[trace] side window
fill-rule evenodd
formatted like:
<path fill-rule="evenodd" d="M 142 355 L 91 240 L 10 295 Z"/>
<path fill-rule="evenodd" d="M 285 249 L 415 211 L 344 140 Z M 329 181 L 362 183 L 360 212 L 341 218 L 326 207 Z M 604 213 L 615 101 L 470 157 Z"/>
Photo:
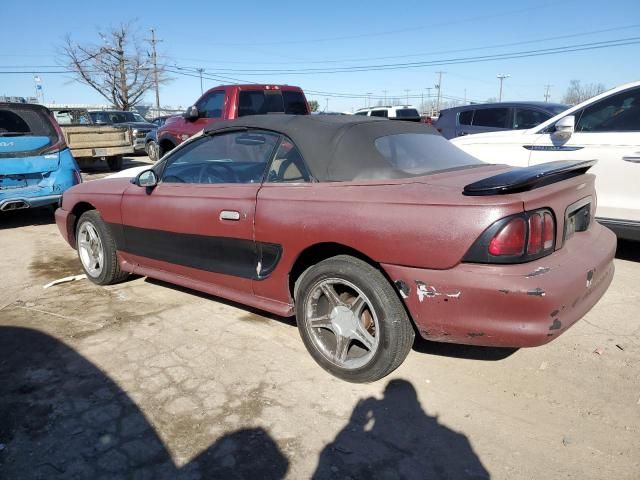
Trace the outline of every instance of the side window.
<path fill-rule="evenodd" d="M 283 137 L 275 156 L 271 164 L 267 177 L 267 181 L 272 183 L 295 182 L 311 182 L 310 175 L 299 150 L 290 139 Z"/>
<path fill-rule="evenodd" d="M 224 102 L 225 93 L 223 90 L 218 92 L 213 92 L 199 101 L 196 105 L 200 118 L 220 118 L 222 115 L 222 110 Z"/>
<path fill-rule="evenodd" d="M 527 129 L 532 128 L 549 119 L 551 115 L 538 110 L 522 108 L 516 108 L 515 111 L 513 129 Z"/>
<path fill-rule="evenodd" d="M 369 111 L 359 111 L 361 112 L 356 112 L 355 115 L 366 116 L 367 116 L 368 112 Z"/>
<path fill-rule="evenodd" d="M 458 121 L 460 125 L 471 125 L 472 123 L 473 118 L 474 114 L 474 110 L 467 110 L 459 113 L 458 117 Z"/>
<path fill-rule="evenodd" d="M 371 116 L 380 117 L 388 117 L 388 111 L 386 110 L 372 110 L 371 112 Z"/>
<path fill-rule="evenodd" d="M 577 122 L 575 131 L 580 132 L 611 132 L 640 131 L 640 88 L 636 88 L 603 99 L 587 107 L 581 112 L 576 112 L 576 116 Z"/>
<path fill-rule="evenodd" d="M 209 136 L 203 136 L 189 145 L 177 151 L 169 158 L 163 173 L 162 183 L 214 184 L 231 183 L 254 183 L 261 182 L 267 165 L 271 158 L 280 136 L 276 134 L 259 130 L 251 131 L 232 132 Z"/>
<path fill-rule="evenodd" d="M 473 121 L 473 125 L 478 126 L 500 128 L 507 128 L 507 120 L 509 112 L 509 108 L 487 108 L 483 109 L 476 109 Z"/>

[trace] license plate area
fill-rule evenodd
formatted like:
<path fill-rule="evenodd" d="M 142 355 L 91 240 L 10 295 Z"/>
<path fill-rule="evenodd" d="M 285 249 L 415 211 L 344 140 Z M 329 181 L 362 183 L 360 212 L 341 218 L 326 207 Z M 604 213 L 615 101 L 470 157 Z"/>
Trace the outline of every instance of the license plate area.
<path fill-rule="evenodd" d="M 593 219 L 591 197 L 583 199 L 573 204 L 568 207 L 565 214 L 564 231 L 564 240 L 568 239 L 577 232 L 582 232 L 588 229 Z"/>
<path fill-rule="evenodd" d="M 102 157 L 106 157 L 107 155 L 107 149 L 103 148 L 95 148 L 94 151 L 94 156 Z"/>
<path fill-rule="evenodd" d="M 0 190 L 7 190 L 12 189 L 23 188 L 27 186 L 27 179 L 23 176 L 0 176 Z"/>

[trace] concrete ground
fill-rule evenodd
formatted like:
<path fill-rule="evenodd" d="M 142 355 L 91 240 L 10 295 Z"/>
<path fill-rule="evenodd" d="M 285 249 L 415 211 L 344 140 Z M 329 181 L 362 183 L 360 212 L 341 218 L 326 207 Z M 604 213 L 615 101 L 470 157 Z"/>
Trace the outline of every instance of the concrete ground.
<path fill-rule="evenodd" d="M 82 272 L 75 252 L 60 237 L 49 210 L 14 212 L 0 217 L 0 421 L 0 478 L 17 479 L 303 478 L 574 479 L 639 479 L 640 475 L 640 244 L 620 243 L 613 284 L 601 302 L 580 322 L 548 346 L 514 351 L 417 342 L 402 367 L 375 384 L 353 385 L 331 377 L 317 366 L 304 349 L 294 323 L 211 297 L 141 277 L 107 288 L 82 280 L 42 289 L 49 281 Z M 107 174 L 99 169 L 85 174 L 87 181 Z M 135 157 L 128 165 L 145 163 L 145 157 Z"/>

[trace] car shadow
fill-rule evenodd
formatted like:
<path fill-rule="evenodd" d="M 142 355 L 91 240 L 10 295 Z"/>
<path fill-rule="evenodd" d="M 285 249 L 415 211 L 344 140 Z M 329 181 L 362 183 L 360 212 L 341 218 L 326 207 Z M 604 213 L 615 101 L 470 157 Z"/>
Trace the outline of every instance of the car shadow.
<path fill-rule="evenodd" d="M 39 479 L 132 478 L 173 479 L 252 478 L 279 479 L 284 477 L 289 467 L 289 462 L 268 433 L 260 427 L 245 428 L 225 434 L 185 466 L 177 467 L 167 448 L 144 414 L 125 392 L 102 371 L 70 347 L 50 336 L 31 329 L 15 327 L 0 327 L 0 460 L 1 478 Z"/>
<path fill-rule="evenodd" d="M 289 461 L 268 432 L 259 426 L 239 429 L 225 434 L 185 465 L 177 466 L 159 435 L 139 408 L 124 391 L 99 368 L 66 344 L 46 334 L 32 329 L 16 327 L 0 327 L 0 470 L 3 478 L 38 479 L 133 478 L 148 479 L 282 479 L 289 470 Z M 383 399 L 371 397 L 357 402 L 348 422 L 321 452 L 313 479 L 341 478 L 366 479 L 389 478 L 452 478 L 487 479 L 489 475 L 464 434 L 451 430 L 423 410 L 412 383 L 398 378 L 387 383 Z"/>
<path fill-rule="evenodd" d="M 618 240 L 616 252 L 616 258 L 629 261 L 640 262 L 640 242 L 633 241 L 629 240 L 619 239 Z"/>
<path fill-rule="evenodd" d="M 0 230 L 30 226 L 49 225 L 55 223 L 54 211 L 52 207 L 40 207 L 4 212 L 0 212 Z"/>
<path fill-rule="evenodd" d="M 490 347 L 428 341 L 417 335 L 414 341 L 413 350 L 419 353 L 456 358 L 473 360 L 494 361 L 504 360 L 519 350 L 518 348 L 496 347 Z"/>
<path fill-rule="evenodd" d="M 82 164 L 81 169 L 82 173 L 90 174 L 103 173 L 116 173 L 109 171 L 106 161 L 96 161 L 89 164 Z M 123 161 L 122 170 L 140 166 L 147 165 L 151 168 L 154 164 L 149 162 L 146 154 L 135 157 L 124 157 Z"/>
<path fill-rule="evenodd" d="M 366 479 L 486 479 L 490 476 L 464 434 L 451 430 L 439 422 L 438 418 L 425 412 L 417 397 L 416 390 L 410 382 L 402 379 L 393 379 L 387 385 L 382 399 L 371 397 L 359 401 L 352 413 L 349 422 L 321 452 L 316 470 L 312 478 L 318 480 L 341 478 Z"/>

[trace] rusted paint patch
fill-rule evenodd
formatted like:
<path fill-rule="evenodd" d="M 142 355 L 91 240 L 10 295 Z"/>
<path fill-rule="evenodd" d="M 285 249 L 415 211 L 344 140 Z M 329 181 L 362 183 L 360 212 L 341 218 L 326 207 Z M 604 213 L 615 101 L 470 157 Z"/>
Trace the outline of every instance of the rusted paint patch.
<path fill-rule="evenodd" d="M 421 281 L 417 280 L 415 281 L 418 298 L 420 302 L 423 302 L 425 298 L 433 298 L 439 296 L 444 296 L 448 298 L 459 298 L 462 292 L 458 291 L 448 293 L 444 292 L 440 292 L 432 285 L 428 285 Z"/>
<path fill-rule="evenodd" d="M 481 332 L 471 332 L 467 333 L 467 336 L 471 338 L 480 337 L 484 336 L 485 334 Z"/>
<path fill-rule="evenodd" d="M 538 287 L 538 288 L 527 290 L 526 293 L 528 295 L 534 296 L 538 296 L 542 297 L 546 295 L 545 291 L 541 288 Z"/>
<path fill-rule="evenodd" d="M 408 298 L 409 295 L 411 291 L 411 289 L 407 283 L 402 280 L 397 280 L 396 282 L 395 280 L 395 285 L 404 299 Z"/>
<path fill-rule="evenodd" d="M 559 310 L 555 309 L 557 310 L 552 311 L 550 315 L 551 317 L 555 317 L 559 314 Z"/>
<path fill-rule="evenodd" d="M 505 294 L 509 294 L 510 292 L 510 290 L 506 289 L 499 289 L 498 291 Z"/>
<path fill-rule="evenodd" d="M 540 267 L 535 270 L 524 276 L 527 278 L 529 278 L 545 274 L 551 270 L 551 268 L 547 267 Z"/>
<path fill-rule="evenodd" d="M 549 330 L 558 330 L 562 328 L 561 320 L 555 319 L 554 320 L 550 327 L 549 326 Z"/>

